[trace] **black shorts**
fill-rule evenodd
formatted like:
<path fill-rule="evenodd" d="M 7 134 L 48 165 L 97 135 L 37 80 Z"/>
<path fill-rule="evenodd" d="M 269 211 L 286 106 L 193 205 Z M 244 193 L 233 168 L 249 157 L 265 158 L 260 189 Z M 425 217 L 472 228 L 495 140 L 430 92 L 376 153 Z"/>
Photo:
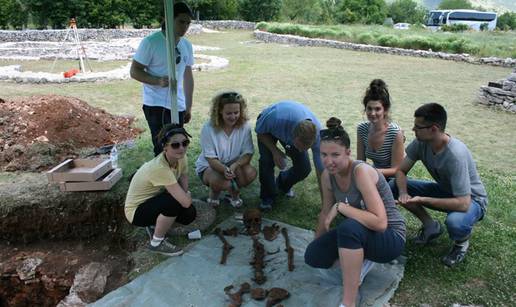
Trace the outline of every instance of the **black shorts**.
<path fill-rule="evenodd" d="M 184 208 L 171 194 L 165 191 L 147 200 L 138 206 L 135 212 L 132 224 L 136 226 L 140 226 L 142 227 L 155 225 L 158 216 L 161 214 L 168 217 L 176 217 L 176 222 L 185 225 L 192 223 L 196 217 L 196 210 L 193 204 L 188 208 Z"/>

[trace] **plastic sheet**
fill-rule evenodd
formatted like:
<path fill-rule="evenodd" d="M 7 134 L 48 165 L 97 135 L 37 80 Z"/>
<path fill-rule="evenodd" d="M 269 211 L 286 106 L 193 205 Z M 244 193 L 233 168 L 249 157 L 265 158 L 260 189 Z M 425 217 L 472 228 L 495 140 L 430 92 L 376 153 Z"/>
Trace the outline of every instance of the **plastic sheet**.
<path fill-rule="evenodd" d="M 288 271 L 284 237 L 280 233 L 274 241 L 267 241 L 260 234 L 260 242 L 265 245 L 265 250 L 270 253 L 265 256 L 266 265 L 264 269 L 267 280 L 265 284 L 259 285 L 252 281 L 253 271 L 249 263 L 253 256 L 252 241 L 251 237 L 241 234 L 236 237 L 226 237 L 227 241 L 234 246 L 227 259 L 226 265 L 219 265 L 222 253 L 222 241 L 214 234 L 207 235 L 188 249 L 182 256 L 168 259 L 150 271 L 140 276 L 128 284 L 110 293 L 90 306 L 227 306 L 230 302 L 223 290 L 227 285 L 234 285 L 232 292 L 237 291 L 242 283 L 249 282 L 252 288 L 259 287 L 266 289 L 277 287 L 286 288 L 290 293 L 290 297 L 281 303 L 285 306 L 339 306 L 342 294 L 342 281 L 340 269 L 336 267 L 328 270 L 314 269 L 304 264 L 304 250 L 314 237 L 313 232 L 271 220 L 264 220 L 262 227 L 274 223 L 287 228 L 291 244 L 295 251 L 294 260 L 295 268 L 293 272 Z M 376 264 L 365 278 L 359 292 L 361 306 L 383 306 L 391 298 L 403 275 L 404 261 L 398 261 L 393 264 Z M 254 301 L 249 294 L 244 294 L 242 306 L 265 306 L 265 301 Z M 219 226 L 223 229 L 237 226 L 243 229 L 242 223 L 231 217 Z"/>

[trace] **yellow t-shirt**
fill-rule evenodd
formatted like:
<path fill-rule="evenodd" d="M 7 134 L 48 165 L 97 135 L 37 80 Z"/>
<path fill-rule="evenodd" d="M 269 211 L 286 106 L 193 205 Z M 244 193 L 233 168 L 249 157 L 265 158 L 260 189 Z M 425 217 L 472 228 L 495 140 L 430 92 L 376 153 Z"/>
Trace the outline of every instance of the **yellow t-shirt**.
<path fill-rule="evenodd" d="M 130 184 L 125 201 L 125 214 L 128 221 L 132 223 L 134 216 L 134 214 L 138 206 L 147 200 L 157 195 L 165 189 L 165 186 L 176 184 L 178 178 L 187 173 L 187 165 L 188 165 L 186 156 L 178 161 L 177 169 L 170 167 L 162 152 L 153 159 L 145 163 L 135 174 Z"/>

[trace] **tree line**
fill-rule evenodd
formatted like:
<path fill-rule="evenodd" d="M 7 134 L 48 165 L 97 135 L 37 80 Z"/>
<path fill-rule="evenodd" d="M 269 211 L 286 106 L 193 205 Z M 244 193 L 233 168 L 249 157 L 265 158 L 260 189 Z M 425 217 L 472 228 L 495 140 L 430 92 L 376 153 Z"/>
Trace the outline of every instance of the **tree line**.
<path fill-rule="evenodd" d="M 413 0 L 396 0 L 389 4 L 382 0 L 186 0 L 201 20 L 225 20 L 234 19 L 250 21 L 278 21 L 317 24 L 346 24 L 350 23 L 373 24 L 382 24 L 389 16 L 394 23 L 403 22 L 414 24 L 423 24 L 427 10 Z M 76 18 L 78 27 L 83 28 L 115 28 L 128 25 L 138 28 L 157 26 L 163 14 L 163 0 L 6 0 L 0 0 L 0 29 L 12 28 L 17 29 L 23 29 L 29 26 L 39 29 L 62 29 L 67 27 L 71 17 Z M 499 16 L 498 27 L 505 30 L 516 29 L 516 13 L 508 12 Z M 440 5 L 440 9 L 474 8 L 468 0 L 443 0 Z"/>

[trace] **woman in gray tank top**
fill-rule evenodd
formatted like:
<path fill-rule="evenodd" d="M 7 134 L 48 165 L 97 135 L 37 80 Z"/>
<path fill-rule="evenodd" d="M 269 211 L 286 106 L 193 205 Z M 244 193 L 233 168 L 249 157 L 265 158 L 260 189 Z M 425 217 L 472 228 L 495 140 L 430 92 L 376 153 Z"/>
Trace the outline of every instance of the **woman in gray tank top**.
<path fill-rule="evenodd" d="M 386 263 L 398 257 L 404 249 L 405 241 L 405 221 L 397 209 L 390 189 L 384 177 L 375 169 L 366 163 L 351 159 L 350 140 L 348 134 L 342 127 L 339 119 L 332 117 L 327 122 L 328 129 L 320 130 L 321 142 L 320 152 L 325 169 L 321 176 L 321 186 L 323 198 L 322 208 L 318 220 L 315 240 L 309 244 L 305 253 L 305 262 L 312 267 L 323 268 L 329 268 L 338 260 L 342 271 L 343 279 L 343 296 L 341 306 L 355 306 L 358 287 L 373 262 Z M 338 214 L 344 217 L 337 227 L 330 230 L 330 225 Z"/>

